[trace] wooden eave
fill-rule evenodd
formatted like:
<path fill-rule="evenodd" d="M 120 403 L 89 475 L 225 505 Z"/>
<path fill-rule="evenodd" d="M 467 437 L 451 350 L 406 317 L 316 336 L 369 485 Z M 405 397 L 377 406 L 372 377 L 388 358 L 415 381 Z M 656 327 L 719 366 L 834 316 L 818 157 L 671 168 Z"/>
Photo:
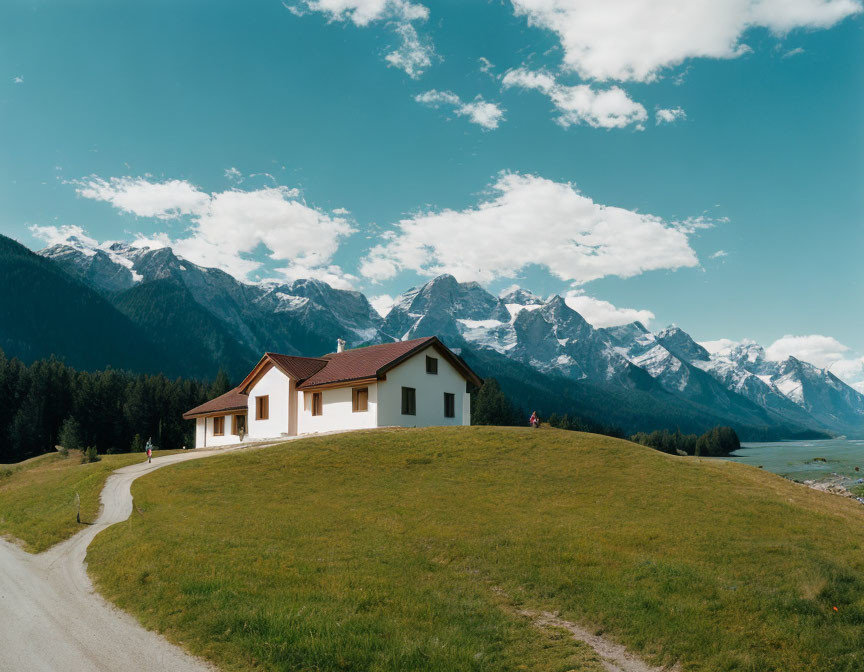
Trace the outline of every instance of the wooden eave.
<path fill-rule="evenodd" d="M 376 377 L 369 377 L 330 382 L 312 386 L 305 387 L 301 386 L 298 389 L 303 392 L 312 391 L 318 391 L 337 388 L 348 387 L 355 387 L 374 384 L 387 378 L 384 375 Z"/>

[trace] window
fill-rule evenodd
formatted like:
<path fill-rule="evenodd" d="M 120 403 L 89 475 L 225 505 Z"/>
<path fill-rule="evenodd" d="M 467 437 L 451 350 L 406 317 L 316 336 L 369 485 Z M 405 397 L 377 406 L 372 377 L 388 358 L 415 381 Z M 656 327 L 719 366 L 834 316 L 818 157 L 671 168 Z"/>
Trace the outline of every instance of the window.
<path fill-rule="evenodd" d="M 352 388 L 352 412 L 366 412 L 368 409 L 368 388 L 365 387 L 361 388 Z"/>
<path fill-rule="evenodd" d="M 256 396 L 256 420 L 265 420 L 269 419 L 269 396 Z"/>
<path fill-rule="evenodd" d="M 444 413 L 445 417 L 450 418 L 455 418 L 455 393 L 448 393 L 444 392 Z"/>
<path fill-rule="evenodd" d="M 402 387 L 402 415 L 416 415 L 416 388 Z"/>
<path fill-rule="evenodd" d="M 426 370 L 427 374 L 433 374 L 437 375 L 438 371 L 438 359 L 430 356 L 426 356 Z"/>
<path fill-rule="evenodd" d="M 323 414 L 323 401 L 321 392 L 313 392 L 311 396 L 311 408 L 313 416 L 319 416 Z"/>
<path fill-rule="evenodd" d="M 238 437 L 241 433 L 245 435 L 246 431 L 246 414 L 240 414 L 232 416 L 232 435 L 237 435 Z"/>
<path fill-rule="evenodd" d="M 213 432 L 214 436 L 220 436 L 224 435 L 224 423 L 225 419 L 224 416 L 213 417 Z"/>

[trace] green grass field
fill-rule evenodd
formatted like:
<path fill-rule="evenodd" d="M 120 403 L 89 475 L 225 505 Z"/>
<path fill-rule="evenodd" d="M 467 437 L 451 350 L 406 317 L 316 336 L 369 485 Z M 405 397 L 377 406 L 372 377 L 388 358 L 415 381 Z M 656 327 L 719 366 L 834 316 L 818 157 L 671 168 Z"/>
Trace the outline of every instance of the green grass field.
<path fill-rule="evenodd" d="M 147 625 L 229 670 L 600 670 L 592 651 L 557 632 L 537 629 L 518 609 L 556 611 L 623 644 L 654 663 L 680 663 L 680 670 L 860 672 L 864 665 L 864 509 L 854 501 L 817 492 L 756 469 L 727 461 L 672 457 L 625 441 L 566 431 L 471 427 L 361 432 L 302 440 L 276 447 L 196 461 L 154 472 L 133 484 L 136 508 L 131 519 L 98 535 L 88 554 L 88 566 L 100 590 Z"/>
<path fill-rule="evenodd" d="M 101 456 L 100 462 L 81 465 L 81 452 L 73 451 L 65 458 L 58 453 L 46 454 L 14 465 L 0 465 L 0 534 L 18 540 L 27 551 L 38 553 L 69 537 L 82 528 L 76 521 L 76 493 L 80 494 L 82 521 L 92 521 L 98 514 L 100 493 L 106 479 L 113 470 L 146 459 L 143 454 L 121 454 Z M 153 454 L 170 454 L 170 450 Z"/>

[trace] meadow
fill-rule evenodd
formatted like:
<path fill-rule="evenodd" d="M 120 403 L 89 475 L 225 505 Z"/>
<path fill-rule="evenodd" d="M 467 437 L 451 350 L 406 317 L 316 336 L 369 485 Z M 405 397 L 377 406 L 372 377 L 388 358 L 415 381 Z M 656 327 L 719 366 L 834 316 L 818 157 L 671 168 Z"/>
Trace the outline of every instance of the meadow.
<path fill-rule="evenodd" d="M 136 507 L 130 519 L 99 534 L 88 552 L 88 568 L 99 590 L 146 625 L 228 670 L 489 670 L 592 671 L 603 669 L 593 651 L 553 628 L 540 627 L 520 611 L 550 611 L 621 643 L 654 664 L 678 665 L 680 670 L 857 672 L 864 668 L 864 510 L 857 502 L 817 492 L 758 469 L 727 461 L 671 456 L 619 439 L 552 429 L 462 427 L 407 430 L 380 430 L 298 440 L 280 446 L 210 458 L 155 471 L 132 484 Z"/>
<path fill-rule="evenodd" d="M 98 515 L 100 505 L 99 496 L 106 479 L 113 470 L 147 459 L 142 453 L 103 455 L 98 462 L 82 464 L 80 451 L 71 451 L 65 457 L 59 453 L 50 453 L 12 465 L 0 465 L 0 534 L 18 542 L 26 551 L 38 553 L 70 537 Z M 80 497 L 81 524 L 77 523 L 78 497 Z M 177 451 L 157 451 L 154 455 L 169 454 Z"/>

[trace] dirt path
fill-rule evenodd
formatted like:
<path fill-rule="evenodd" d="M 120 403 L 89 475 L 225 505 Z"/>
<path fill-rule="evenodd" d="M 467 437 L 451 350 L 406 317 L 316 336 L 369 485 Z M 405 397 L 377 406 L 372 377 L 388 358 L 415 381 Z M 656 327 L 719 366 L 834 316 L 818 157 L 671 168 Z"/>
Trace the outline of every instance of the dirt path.
<path fill-rule="evenodd" d="M 574 623 L 565 620 L 550 612 L 534 612 L 520 609 L 519 614 L 531 619 L 538 628 L 553 627 L 563 629 L 571 633 L 574 638 L 591 646 L 600 658 L 601 662 L 608 672 L 677 672 L 678 666 L 670 668 L 652 666 L 622 646 L 607 639 L 601 635 L 597 635 Z"/>
<path fill-rule="evenodd" d="M 158 634 L 146 630 L 130 616 L 109 604 L 95 591 L 86 572 L 85 561 L 87 548 L 94 537 L 108 526 L 126 520 L 132 513 L 131 483 L 137 478 L 164 466 L 225 453 L 227 449 L 181 453 L 153 459 L 152 463 L 144 462 L 119 469 L 108 478 L 101 494 L 102 511 L 95 523 L 66 541 L 39 555 L 31 555 L 0 538 L 0 672 L 150 672 L 157 670 L 176 672 L 212 672 L 215 668 L 168 642 Z"/>

